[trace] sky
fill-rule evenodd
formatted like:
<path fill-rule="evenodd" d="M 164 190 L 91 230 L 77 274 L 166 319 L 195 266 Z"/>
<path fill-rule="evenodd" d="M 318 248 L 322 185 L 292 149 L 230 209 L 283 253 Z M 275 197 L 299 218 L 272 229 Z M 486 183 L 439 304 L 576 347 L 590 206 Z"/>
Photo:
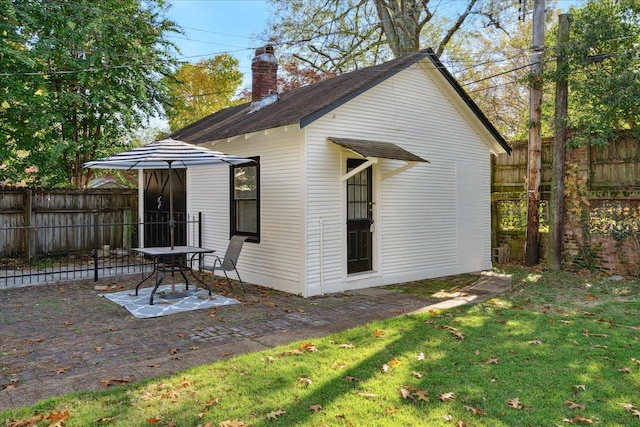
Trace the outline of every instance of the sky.
<path fill-rule="evenodd" d="M 266 23 L 270 9 L 267 1 L 263 0 L 167 0 L 171 6 L 167 17 L 179 25 L 185 33 L 180 36 L 171 36 L 170 39 L 179 46 L 181 53 L 178 58 L 185 61 L 194 62 L 204 58 L 209 58 L 221 53 L 229 53 L 240 61 L 239 69 L 244 74 L 243 87 L 249 87 L 251 80 L 251 60 L 257 47 L 262 47 L 266 43 L 256 38 L 266 27 Z M 570 6 L 582 3 L 585 0 L 557 0 L 557 6 L 565 12 Z M 526 0 L 530 6 L 534 0 Z"/>
<path fill-rule="evenodd" d="M 195 62 L 201 59 L 213 57 L 221 53 L 229 53 L 240 61 L 239 69 L 244 75 L 244 85 L 250 84 L 251 62 L 256 48 L 266 44 L 254 38 L 265 29 L 269 8 L 266 1 L 260 0 L 170 0 L 171 7 L 167 17 L 177 23 L 184 30 L 184 35 L 178 36 L 171 36 L 170 40 L 178 45 L 181 51 L 179 58 L 186 61 Z"/>

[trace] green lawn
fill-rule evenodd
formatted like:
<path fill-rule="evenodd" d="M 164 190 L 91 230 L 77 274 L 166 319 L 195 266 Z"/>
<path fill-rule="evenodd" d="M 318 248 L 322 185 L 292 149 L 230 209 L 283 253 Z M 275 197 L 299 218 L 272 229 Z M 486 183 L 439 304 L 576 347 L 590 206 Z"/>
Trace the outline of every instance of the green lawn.
<path fill-rule="evenodd" d="M 582 425 L 623 426 L 640 425 L 640 280 L 617 281 L 593 274 L 552 273 L 513 266 L 506 269 L 513 275 L 513 291 L 477 305 L 372 323 L 324 338 L 239 357 L 211 365 L 195 368 L 176 375 L 107 389 L 98 393 L 77 393 L 41 402 L 33 407 L 0 413 L 0 421 L 10 426 L 51 425 L 61 418 L 69 426 L 107 425 L 112 426 L 292 426 L 531 426 Z M 31 417 L 39 423 L 26 423 Z"/>

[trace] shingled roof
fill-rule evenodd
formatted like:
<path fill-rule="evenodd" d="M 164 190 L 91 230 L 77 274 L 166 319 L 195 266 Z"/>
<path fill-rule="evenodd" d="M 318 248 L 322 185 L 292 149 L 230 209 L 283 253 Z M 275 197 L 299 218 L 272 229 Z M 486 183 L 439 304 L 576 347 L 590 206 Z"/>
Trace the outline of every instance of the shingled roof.
<path fill-rule="evenodd" d="M 251 102 L 221 110 L 191 124 L 171 134 L 171 138 L 195 144 L 199 144 L 283 126 L 297 124 L 302 128 L 348 101 L 406 68 L 428 57 L 435 67 L 445 78 L 502 147 L 510 154 L 511 149 L 504 139 L 455 79 L 446 69 L 431 49 L 425 49 L 381 64 L 357 70 L 287 92 L 281 93 L 277 101 L 251 113 Z"/>

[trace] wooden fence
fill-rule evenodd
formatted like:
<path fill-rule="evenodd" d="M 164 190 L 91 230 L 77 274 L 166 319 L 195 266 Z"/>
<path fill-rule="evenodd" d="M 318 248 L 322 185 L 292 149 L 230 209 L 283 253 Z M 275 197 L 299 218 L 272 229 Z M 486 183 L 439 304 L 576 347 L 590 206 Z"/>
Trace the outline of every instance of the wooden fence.
<path fill-rule="evenodd" d="M 63 190 L 46 190 L 23 188 L 0 188 L 0 257 L 23 257 L 29 259 L 39 255 L 63 253 L 79 253 L 93 250 L 94 236 L 86 231 L 94 221 L 94 214 L 98 213 L 100 224 L 119 224 L 136 222 L 138 214 L 138 193 L 136 189 Z M 116 226 L 101 230 L 104 235 L 99 237 L 101 242 L 117 247 L 126 246 L 131 238 L 126 227 Z"/>
<path fill-rule="evenodd" d="M 618 139 L 603 147 L 592 146 L 566 149 L 567 162 L 565 172 L 565 225 L 563 243 L 563 264 L 567 266 L 588 267 L 624 274 L 640 275 L 640 143 L 630 131 L 619 132 Z M 510 259 L 520 260 L 524 259 L 527 159 L 527 141 L 512 142 L 512 155 L 500 155 L 493 158 L 492 179 L 492 245 L 496 248 L 509 248 Z M 544 258 L 546 252 L 547 207 L 550 195 L 552 138 L 545 138 L 542 145 L 541 206 L 541 253 Z"/>

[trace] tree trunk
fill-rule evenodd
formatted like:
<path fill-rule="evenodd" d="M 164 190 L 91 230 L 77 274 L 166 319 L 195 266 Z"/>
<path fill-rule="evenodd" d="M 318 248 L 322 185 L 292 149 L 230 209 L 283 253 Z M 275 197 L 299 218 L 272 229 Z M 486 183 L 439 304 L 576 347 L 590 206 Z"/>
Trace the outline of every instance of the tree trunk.
<path fill-rule="evenodd" d="M 552 270 L 560 270 L 562 266 L 562 245 L 564 225 L 564 189 L 565 147 L 567 136 L 568 85 L 568 65 L 564 55 L 563 48 L 569 40 L 570 14 L 559 14 L 559 20 L 557 42 L 557 67 L 559 75 L 556 85 L 555 100 L 555 135 L 554 140 L 552 166 L 553 170 L 550 201 L 551 207 L 550 211 L 551 215 L 550 221 L 549 248 L 547 259 L 548 267 Z"/>

